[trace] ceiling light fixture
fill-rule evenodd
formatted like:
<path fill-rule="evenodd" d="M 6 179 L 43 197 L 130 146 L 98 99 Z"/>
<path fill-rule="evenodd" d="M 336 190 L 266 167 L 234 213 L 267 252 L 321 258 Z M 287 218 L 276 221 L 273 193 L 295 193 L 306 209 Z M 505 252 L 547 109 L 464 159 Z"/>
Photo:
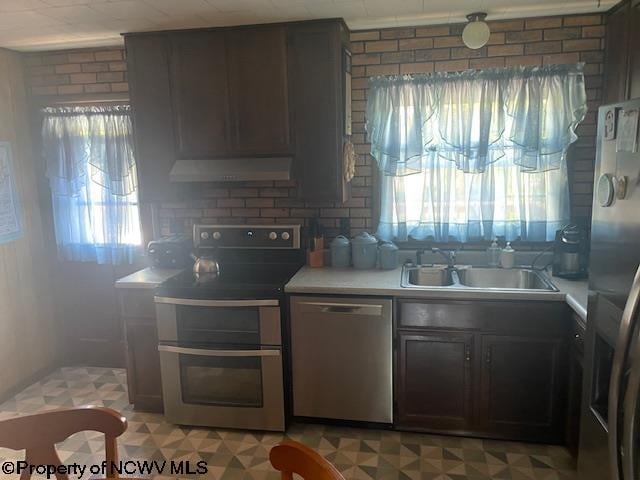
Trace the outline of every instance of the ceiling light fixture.
<path fill-rule="evenodd" d="M 487 14 L 483 12 L 477 12 L 466 15 L 469 22 L 465 27 L 462 33 L 462 39 L 464 44 L 471 49 L 478 49 L 486 45 L 490 36 L 490 28 L 484 20 L 486 18 Z"/>

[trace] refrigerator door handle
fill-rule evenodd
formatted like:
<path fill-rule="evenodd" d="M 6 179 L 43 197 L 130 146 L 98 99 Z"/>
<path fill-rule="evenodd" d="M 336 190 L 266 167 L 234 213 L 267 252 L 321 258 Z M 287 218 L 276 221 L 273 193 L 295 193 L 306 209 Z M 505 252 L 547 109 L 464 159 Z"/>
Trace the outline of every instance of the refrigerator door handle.
<path fill-rule="evenodd" d="M 632 480 L 632 477 L 622 477 L 622 469 L 620 452 L 620 434 L 619 430 L 621 405 L 620 396 L 625 365 L 627 361 L 631 338 L 638 310 L 638 305 L 640 298 L 640 266 L 637 271 L 623 312 L 615 348 L 608 399 L 608 429 L 609 451 L 612 469 L 612 480 Z"/>
<path fill-rule="evenodd" d="M 628 380 L 624 401 L 622 448 L 622 466 L 623 478 L 632 480 L 636 478 L 636 459 L 635 457 L 636 445 L 637 404 L 640 391 L 640 338 L 636 338 L 630 357 L 633 359 Z"/>

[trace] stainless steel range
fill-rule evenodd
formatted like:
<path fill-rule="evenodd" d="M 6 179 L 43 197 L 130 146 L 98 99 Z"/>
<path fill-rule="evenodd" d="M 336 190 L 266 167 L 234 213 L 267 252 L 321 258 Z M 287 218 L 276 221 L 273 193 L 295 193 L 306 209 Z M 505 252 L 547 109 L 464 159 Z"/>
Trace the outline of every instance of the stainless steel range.
<path fill-rule="evenodd" d="M 283 374 L 283 324 L 284 286 L 304 262 L 304 255 L 300 247 L 300 227 L 291 225 L 250 226 L 196 225 L 194 229 L 194 245 L 202 264 L 215 264 L 214 273 L 185 272 L 164 282 L 156 289 L 155 296 L 165 416 L 175 424 L 281 431 L 285 429 Z"/>

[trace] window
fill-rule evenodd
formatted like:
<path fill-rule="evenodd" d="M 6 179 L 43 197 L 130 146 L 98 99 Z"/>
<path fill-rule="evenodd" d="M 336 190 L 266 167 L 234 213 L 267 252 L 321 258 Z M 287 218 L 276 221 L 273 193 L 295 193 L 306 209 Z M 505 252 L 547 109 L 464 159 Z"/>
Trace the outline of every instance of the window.
<path fill-rule="evenodd" d="M 392 77 L 378 77 L 371 80 L 367 108 L 367 129 L 371 143 L 371 152 L 381 172 L 381 203 L 378 235 L 384 239 L 406 240 L 465 241 L 489 240 L 495 236 L 536 241 L 552 241 L 556 230 L 568 223 L 570 216 L 566 156 L 567 148 L 576 138 L 574 130 L 586 112 L 586 100 L 581 65 L 473 71 L 451 74 Z"/>
<path fill-rule="evenodd" d="M 521 238 L 531 240 L 545 240 L 553 238 L 556 230 L 568 223 L 569 213 L 569 194 L 565 168 L 536 173 L 523 172 L 506 157 L 492 164 L 482 173 L 468 173 L 458 169 L 451 161 L 435 156 L 432 165 L 415 174 L 400 176 L 381 175 L 381 217 L 377 234 L 386 239 L 406 240 L 410 237 L 419 240 L 454 241 L 468 242 L 486 240 L 496 236 L 503 236 L 510 240 Z"/>
<path fill-rule="evenodd" d="M 112 106 L 108 107 L 66 107 L 45 109 L 42 134 L 47 176 L 50 184 L 57 246 L 60 258 L 68 260 L 118 264 L 133 262 L 134 255 L 142 242 L 139 219 L 137 180 L 135 161 L 132 145 L 131 125 L 128 106 Z"/>

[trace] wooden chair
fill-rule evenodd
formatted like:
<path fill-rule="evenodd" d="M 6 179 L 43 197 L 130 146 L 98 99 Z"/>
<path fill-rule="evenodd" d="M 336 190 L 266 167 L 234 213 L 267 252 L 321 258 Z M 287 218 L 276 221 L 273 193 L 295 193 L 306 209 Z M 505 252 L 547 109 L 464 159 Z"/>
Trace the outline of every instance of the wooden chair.
<path fill-rule="evenodd" d="M 294 473 L 301 476 L 306 480 L 344 480 L 342 474 L 329 462 L 312 449 L 300 443 L 292 441 L 286 441 L 272 448 L 270 452 L 270 461 L 273 467 L 282 473 L 282 480 L 292 480 Z"/>
<path fill-rule="evenodd" d="M 6 448 L 14 450 L 26 450 L 25 461 L 31 465 L 62 465 L 55 449 L 55 444 L 63 441 L 72 435 L 82 431 L 97 431 L 105 434 L 106 460 L 108 466 L 118 461 L 117 445 L 116 438 L 122 434 L 127 428 L 127 420 L 112 409 L 94 406 L 52 410 L 32 415 L 8 419 L 0 422 L 0 448 Z M 118 479 L 118 474 L 107 469 L 107 479 Z M 67 474 L 56 474 L 56 480 L 69 480 Z M 22 471 L 21 480 L 29 479 L 31 475 L 26 471 Z"/>

